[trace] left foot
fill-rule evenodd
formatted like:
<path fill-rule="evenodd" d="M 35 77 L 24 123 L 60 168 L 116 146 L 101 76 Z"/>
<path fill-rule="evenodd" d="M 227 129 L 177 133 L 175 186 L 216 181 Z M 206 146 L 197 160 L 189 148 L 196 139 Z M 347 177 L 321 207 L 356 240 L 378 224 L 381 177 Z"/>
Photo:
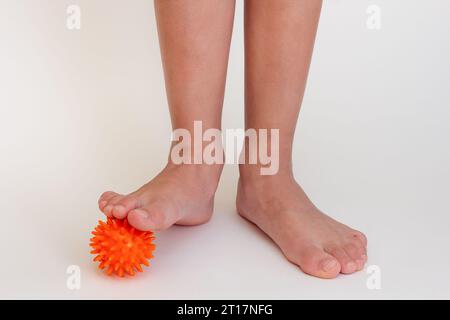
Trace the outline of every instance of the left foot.
<path fill-rule="evenodd" d="M 340 273 L 349 274 L 363 269 L 367 259 L 366 252 L 367 240 L 363 234 L 329 217 L 317 209 L 308 198 L 302 189 L 290 174 L 273 176 L 249 175 L 241 175 L 238 186 L 237 207 L 239 214 L 255 224 L 270 237 L 281 249 L 287 259 L 296 264 L 306 273 L 321 278 L 334 278 Z"/>

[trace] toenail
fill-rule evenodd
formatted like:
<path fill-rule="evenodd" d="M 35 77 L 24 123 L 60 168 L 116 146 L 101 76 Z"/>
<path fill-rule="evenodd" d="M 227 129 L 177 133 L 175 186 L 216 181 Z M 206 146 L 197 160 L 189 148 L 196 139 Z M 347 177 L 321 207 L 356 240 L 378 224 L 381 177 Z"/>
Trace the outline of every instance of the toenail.
<path fill-rule="evenodd" d="M 323 265 L 323 270 L 327 272 L 333 270 L 337 265 L 337 261 L 333 259 L 331 259 L 329 260 L 324 262 Z"/>
<path fill-rule="evenodd" d="M 144 219 L 148 219 L 149 218 L 149 214 L 147 212 L 143 211 L 138 211 L 139 216 Z"/>
<path fill-rule="evenodd" d="M 125 211 L 125 207 L 122 205 L 116 205 L 114 208 L 115 211 L 119 213 L 123 213 Z"/>
<path fill-rule="evenodd" d="M 109 205 L 105 207 L 104 210 L 104 211 L 108 213 L 111 212 L 112 208 L 113 209 L 112 205 Z"/>

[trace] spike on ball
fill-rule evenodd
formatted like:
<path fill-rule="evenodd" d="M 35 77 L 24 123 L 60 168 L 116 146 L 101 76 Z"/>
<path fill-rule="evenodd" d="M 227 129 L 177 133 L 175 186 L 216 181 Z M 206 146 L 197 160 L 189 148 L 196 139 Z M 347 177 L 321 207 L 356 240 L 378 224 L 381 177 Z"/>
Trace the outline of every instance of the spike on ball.
<path fill-rule="evenodd" d="M 121 220 L 113 218 L 108 218 L 107 222 L 99 221 L 98 225 L 92 233 L 95 237 L 91 238 L 90 246 L 94 249 L 90 252 L 96 255 L 93 260 L 99 263 L 99 268 L 106 271 L 109 276 L 115 274 L 123 278 L 127 274 L 134 277 L 136 271 L 143 272 L 141 265 L 149 266 L 148 260 L 153 257 L 152 253 L 156 246 L 153 244 L 154 236 L 150 230 L 146 232 L 137 230 L 128 223 L 127 219 Z"/>

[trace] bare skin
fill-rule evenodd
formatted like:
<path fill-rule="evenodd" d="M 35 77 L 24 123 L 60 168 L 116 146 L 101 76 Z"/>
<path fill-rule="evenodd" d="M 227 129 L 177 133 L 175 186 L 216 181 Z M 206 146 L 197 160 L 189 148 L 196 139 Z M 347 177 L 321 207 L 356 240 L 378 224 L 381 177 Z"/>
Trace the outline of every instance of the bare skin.
<path fill-rule="evenodd" d="M 332 219 L 315 207 L 295 180 L 292 171 L 292 152 L 293 138 L 307 79 L 321 7 L 321 0 L 245 0 L 246 80 L 246 128 L 263 129 L 280 129 L 280 161 L 279 172 L 272 176 L 261 176 L 259 165 L 241 165 L 236 204 L 239 214 L 259 227 L 278 245 L 289 261 L 299 266 L 305 273 L 322 278 L 334 278 L 340 273 L 348 274 L 362 269 L 367 259 L 366 247 L 368 242 L 363 234 Z M 220 128 L 228 56 L 234 15 L 235 0 L 193 0 L 176 1 L 156 0 L 155 4 L 166 82 L 167 93 L 173 128 L 185 128 L 191 131 L 195 120 L 202 120 L 204 128 Z M 222 169 L 221 165 L 174 165 L 169 158 L 169 163 L 159 175 L 135 192 L 127 196 L 108 191 L 99 198 L 99 207 L 108 216 L 127 218 L 132 225 L 141 230 L 163 230 L 174 224 L 193 225 L 204 223 L 210 219 L 213 209 L 214 196 Z"/>
<path fill-rule="evenodd" d="M 255 128 L 280 129 L 280 171 L 274 176 L 260 176 L 258 166 L 241 165 L 237 199 L 237 207 L 240 214 L 255 224 L 275 241 L 289 260 L 299 266 L 306 273 L 323 278 L 334 278 L 340 273 L 352 273 L 363 268 L 366 261 L 366 240 L 364 235 L 330 218 L 315 207 L 295 180 L 292 171 L 292 148 L 295 129 L 306 84 L 321 7 L 321 1 L 313 0 L 290 1 L 246 0 L 245 5 L 246 75 L 246 128 Z"/>
<path fill-rule="evenodd" d="M 166 84 L 166 88 L 173 129 L 183 128 L 189 130 L 193 136 L 193 122 L 200 119 L 203 123 L 203 129 L 214 128 L 220 129 L 229 51 L 234 17 L 235 2 L 228 0 L 191 0 L 177 1 L 155 0 L 155 6 Z M 207 222 L 212 215 L 214 196 L 222 169 L 222 165 L 174 165 L 169 157 L 168 165 L 159 175 L 138 190 L 128 195 L 123 195 L 110 191 L 103 194 L 99 200 L 99 207 L 108 216 L 113 216 L 120 219 L 127 218 L 132 225 L 141 230 L 163 230 L 174 224 L 193 225 Z"/>

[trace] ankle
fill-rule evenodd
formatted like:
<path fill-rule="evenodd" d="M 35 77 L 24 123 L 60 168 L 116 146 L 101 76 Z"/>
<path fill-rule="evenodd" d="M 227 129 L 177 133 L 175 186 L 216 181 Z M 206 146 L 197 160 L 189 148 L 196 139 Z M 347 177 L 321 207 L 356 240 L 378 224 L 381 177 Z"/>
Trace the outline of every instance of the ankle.
<path fill-rule="evenodd" d="M 240 178 L 239 180 L 242 186 L 258 184 L 270 184 L 288 180 L 294 180 L 293 174 L 291 166 L 281 167 L 277 173 L 273 175 L 263 175 L 260 170 L 260 166 L 254 165 L 243 164 L 239 166 Z"/>
<path fill-rule="evenodd" d="M 217 189 L 223 167 L 223 165 L 189 164 L 175 164 L 169 161 L 163 171 L 176 173 L 182 179 L 186 179 L 192 182 L 201 189 L 202 193 L 207 197 L 213 197 Z"/>

